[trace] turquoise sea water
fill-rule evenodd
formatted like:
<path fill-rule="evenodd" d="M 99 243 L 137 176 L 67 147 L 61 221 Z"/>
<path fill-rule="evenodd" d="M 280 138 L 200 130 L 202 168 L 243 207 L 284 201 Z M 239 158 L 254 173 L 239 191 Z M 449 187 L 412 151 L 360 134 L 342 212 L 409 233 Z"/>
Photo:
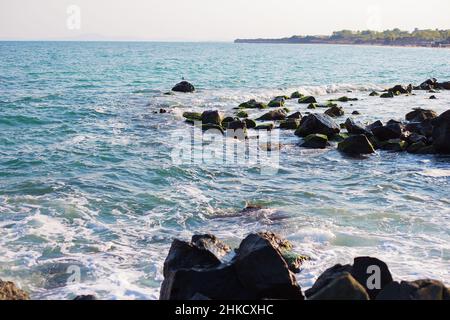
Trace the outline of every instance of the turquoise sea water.
<path fill-rule="evenodd" d="M 181 112 L 219 109 L 230 116 L 238 104 L 251 98 L 263 101 L 298 90 L 315 95 L 321 102 L 344 95 L 359 97 L 358 102 L 342 104 L 348 114 L 355 109 L 361 112 L 360 121 L 400 119 L 413 107 L 431 108 L 439 112 L 450 109 L 450 92 L 437 93 L 438 100 L 429 100 L 426 92 L 386 100 L 367 96 L 369 92 L 399 83 L 419 83 L 432 76 L 442 80 L 450 80 L 450 51 L 441 49 L 311 45 L 254 45 L 219 43 L 102 43 L 0 42 L 0 278 L 15 281 L 31 292 L 34 299 L 69 298 L 76 294 L 94 293 L 101 298 L 157 298 L 162 276 L 162 265 L 173 237 L 188 238 L 195 232 L 212 232 L 233 245 L 251 231 L 272 230 L 290 239 L 299 251 L 313 257 L 298 277 L 303 288 L 309 287 L 322 270 L 336 263 L 348 263 L 356 255 L 374 255 L 386 261 L 398 279 L 436 278 L 450 284 L 450 157 L 380 152 L 366 159 L 347 158 L 332 148 L 320 151 L 298 148 L 301 139 L 289 132 L 280 132 L 281 147 L 278 174 L 265 177 L 255 165 L 226 166 L 175 164 L 170 156 L 177 143 L 173 136 L 190 128 L 182 121 Z M 193 94 L 163 95 L 184 76 L 199 89 Z M 262 204 L 267 209 L 251 214 L 238 214 L 247 202 Z M 80 281 L 67 282 L 73 266 L 80 267 Z M 292 111 L 306 112 L 306 106 L 290 101 L 286 104 Z M 154 114 L 162 107 L 171 113 Z M 253 111 L 251 118 L 261 113 Z"/>

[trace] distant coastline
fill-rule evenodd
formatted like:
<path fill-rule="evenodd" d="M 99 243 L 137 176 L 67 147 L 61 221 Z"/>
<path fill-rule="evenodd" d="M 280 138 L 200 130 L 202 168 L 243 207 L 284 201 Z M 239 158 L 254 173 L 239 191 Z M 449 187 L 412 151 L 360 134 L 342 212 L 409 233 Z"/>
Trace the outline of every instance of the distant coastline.
<path fill-rule="evenodd" d="M 387 46 L 418 47 L 450 48 L 450 30 L 421 30 L 415 29 L 413 32 L 403 31 L 396 29 L 381 32 L 366 30 L 368 31 L 355 31 L 345 30 L 333 32 L 332 36 L 296 36 L 274 39 L 266 39 L 262 38 L 254 39 L 236 39 L 234 43 L 258 43 L 281 44 L 326 44 L 349 45 L 364 45 Z"/>

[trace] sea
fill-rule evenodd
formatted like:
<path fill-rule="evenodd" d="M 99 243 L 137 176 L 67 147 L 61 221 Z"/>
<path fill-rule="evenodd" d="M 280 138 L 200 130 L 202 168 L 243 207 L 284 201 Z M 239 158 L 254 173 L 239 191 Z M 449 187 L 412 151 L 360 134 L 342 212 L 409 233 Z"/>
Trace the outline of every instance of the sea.
<path fill-rule="evenodd" d="M 362 123 L 405 119 L 405 114 L 417 107 L 443 112 L 450 109 L 450 91 L 433 92 L 437 99 L 431 100 L 427 91 L 385 99 L 368 96 L 372 90 L 380 91 L 397 84 L 419 84 L 432 76 L 442 81 L 450 81 L 450 50 L 434 48 L 407 48 L 364 46 L 208 43 L 122 42 L 0 42 L 0 279 L 13 281 L 30 293 L 32 299 L 70 299 L 80 294 L 94 294 L 100 299 L 158 299 L 163 276 L 162 267 L 173 238 L 188 240 L 194 234 L 212 233 L 234 248 L 251 232 L 272 231 L 291 241 L 297 252 L 310 256 L 296 277 L 303 290 L 309 288 L 324 270 L 338 263 L 351 263 L 356 256 L 374 256 L 386 262 L 396 280 L 437 279 L 450 285 L 450 157 L 381 151 L 367 157 L 349 157 L 337 152 L 335 143 L 323 150 L 304 149 L 298 145 L 303 141 L 290 130 L 275 130 L 280 147 L 265 151 L 276 154 L 276 163 L 270 161 L 271 170 L 264 172 L 261 162 L 214 163 L 206 161 L 177 161 L 180 138 L 188 136 L 193 127 L 185 122 L 181 114 L 186 111 L 220 110 L 224 115 L 233 116 L 239 104 L 250 99 L 266 102 L 279 95 L 289 95 L 295 91 L 314 96 L 321 103 L 346 95 L 359 100 L 340 104 L 347 114 L 335 120 L 341 124 L 349 116 Z M 196 86 L 195 93 L 165 94 L 183 78 Z M 312 111 L 292 98 L 284 105 L 292 112 L 323 112 L 322 108 Z M 222 148 L 223 140 L 206 139 L 200 143 L 200 148 Z M 246 205 L 259 205 L 261 210 L 241 212 Z M 257 118 L 265 110 L 249 110 L 249 118 Z"/>

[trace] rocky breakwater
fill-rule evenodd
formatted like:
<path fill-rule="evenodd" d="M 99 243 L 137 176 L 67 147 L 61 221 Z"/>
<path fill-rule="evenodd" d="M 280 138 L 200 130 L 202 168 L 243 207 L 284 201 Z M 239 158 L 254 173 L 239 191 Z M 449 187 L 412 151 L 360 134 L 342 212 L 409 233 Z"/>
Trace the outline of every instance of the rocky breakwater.
<path fill-rule="evenodd" d="M 212 235 L 194 235 L 190 242 L 174 240 L 164 264 L 164 280 L 161 287 L 160 300 L 219 300 L 223 299 L 236 300 L 278 299 L 313 300 L 450 300 L 450 290 L 440 281 L 428 279 L 413 281 L 395 281 L 386 263 L 374 257 L 356 257 L 352 264 L 344 265 L 338 264 L 324 271 L 311 288 L 303 292 L 296 279 L 294 272 L 299 272 L 303 262 L 309 258 L 295 253 L 290 242 L 271 232 L 261 232 L 248 235 L 235 251 Z"/>

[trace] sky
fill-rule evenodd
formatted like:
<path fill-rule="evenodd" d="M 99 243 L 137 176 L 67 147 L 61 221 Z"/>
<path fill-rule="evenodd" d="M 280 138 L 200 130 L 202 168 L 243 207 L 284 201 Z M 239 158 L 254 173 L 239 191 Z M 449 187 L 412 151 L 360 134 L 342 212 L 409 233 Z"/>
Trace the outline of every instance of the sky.
<path fill-rule="evenodd" d="M 274 38 L 295 35 L 325 35 L 341 29 L 360 30 L 382 30 L 396 28 L 407 30 L 431 28 L 450 29 L 450 0 L 345 0 L 0 0 L 0 40 L 143 40 L 166 41 L 231 41 L 237 38 Z"/>

